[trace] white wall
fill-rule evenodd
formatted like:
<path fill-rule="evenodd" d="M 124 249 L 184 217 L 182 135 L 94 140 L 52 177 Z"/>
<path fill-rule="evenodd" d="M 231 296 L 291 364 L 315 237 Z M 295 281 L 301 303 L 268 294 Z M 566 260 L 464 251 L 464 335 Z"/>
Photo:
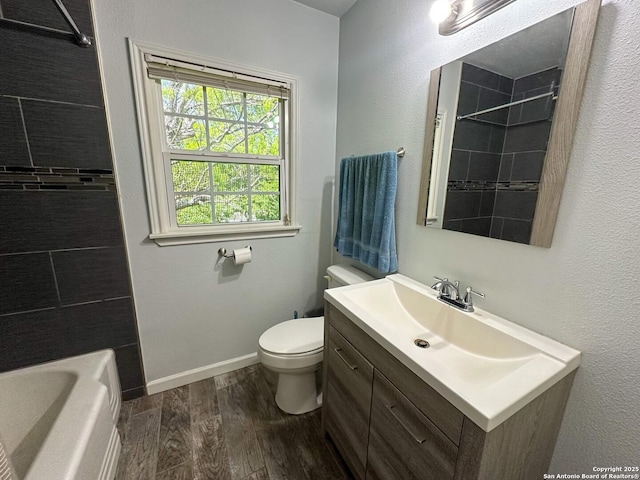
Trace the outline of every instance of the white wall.
<path fill-rule="evenodd" d="M 484 308 L 581 350 L 583 355 L 552 462 L 552 473 L 591 473 L 592 466 L 638 465 L 640 436 L 640 357 L 638 346 L 640 335 L 638 280 L 640 269 L 640 181 L 638 120 L 640 116 L 640 51 L 637 39 L 640 28 L 640 3 L 635 0 L 605 0 L 601 12 L 582 108 L 552 248 L 543 249 L 415 225 L 429 71 L 573 5 L 577 0 L 520 0 L 452 37 L 441 37 L 428 19 L 429 0 L 361 0 L 341 19 L 337 154 L 341 156 L 406 147 L 407 154 L 399 163 L 397 232 L 400 272 L 428 284 L 434 274 L 449 276 L 488 294 L 476 303 Z"/>
<path fill-rule="evenodd" d="M 94 0 L 99 50 L 103 66 L 119 188 L 121 197 L 144 366 L 147 383 L 256 352 L 258 338 L 268 327 L 292 317 L 295 308 L 300 312 L 321 305 L 322 278 L 330 260 L 331 184 L 334 177 L 339 19 L 288 0 L 192 0 L 185 2 L 170 0 Z M 298 222 L 304 227 L 296 237 L 169 247 L 160 247 L 146 239 L 150 232 L 126 38 L 298 76 L 300 95 L 300 117 L 298 187 Z M 247 243 L 253 246 L 253 261 L 240 270 L 227 263 L 221 272 L 214 271 L 218 247 L 237 248 Z"/>

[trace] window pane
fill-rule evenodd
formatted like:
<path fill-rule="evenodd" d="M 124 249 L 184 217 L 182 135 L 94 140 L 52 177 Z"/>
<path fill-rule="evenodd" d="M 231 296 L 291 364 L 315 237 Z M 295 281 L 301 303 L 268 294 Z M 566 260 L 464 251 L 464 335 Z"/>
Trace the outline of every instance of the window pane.
<path fill-rule="evenodd" d="M 209 124 L 210 128 L 210 150 L 214 152 L 239 153 L 245 153 L 245 137 L 243 124 L 235 124 L 224 122 L 215 122 L 211 121 Z"/>
<path fill-rule="evenodd" d="M 254 123 L 261 123 L 265 124 L 272 123 L 274 124 L 279 123 L 280 103 L 279 98 L 269 96 L 254 94 L 246 94 L 247 114 L 247 121 Z"/>
<path fill-rule="evenodd" d="M 247 164 L 227 163 L 212 163 L 212 169 L 214 186 L 213 190 L 217 192 L 247 192 L 248 188 L 247 177 L 247 170 L 249 166 Z"/>
<path fill-rule="evenodd" d="M 254 94 L 246 94 L 247 114 L 247 121 L 253 124 L 248 126 L 248 145 L 250 154 L 279 156 L 280 151 L 280 102 L 279 98 L 269 96 Z"/>
<path fill-rule="evenodd" d="M 275 221 L 280 220 L 281 216 L 280 211 L 280 196 L 276 194 L 272 195 L 260 194 L 255 194 L 251 196 L 252 204 L 252 221 Z"/>
<path fill-rule="evenodd" d="M 244 120 L 244 96 L 241 92 L 215 88 L 210 87 L 206 87 L 207 95 L 207 101 L 208 109 L 207 116 L 219 119 L 223 119 L 235 121 L 240 121 Z"/>
<path fill-rule="evenodd" d="M 280 166 L 254 164 L 209 162 L 180 160 L 176 159 L 171 162 L 175 198 L 177 222 L 180 226 L 189 225 L 220 223 L 235 223 L 253 221 L 277 221 L 281 219 L 280 202 Z M 218 194 L 213 194 L 213 206 L 211 189 Z M 213 177 L 213 186 L 209 184 Z"/>
<path fill-rule="evenodd" d="M 161 82 L 162 91 L 163 107 L 164 111 L 170 113 L 178 113 L 188 115 L 204 116 L 203 86 L 163 79 Z"/>
<path fill-rule="evenodd" d="M 266 128 L 262 126 L 249 125 L 248 148 L 248 154 L 275 156 L 279 156 L 280 154 L 279 130 Z"/>
<path fill-rule="evenodd" d="M 203 120 L 165 115 L 165 128 L 167 143 L 170 149 L 191 150 L 202 150 L 206 149 L 206 135 L 205 124 Z"/>
<path fill-rule="evenodd" d="M 280 167 L 277 165 L 250 165 L 251 175 L 251 191 L 268 192 L 280 192 L 280 180 L 279 175 Z"/>
<path fill-rule="evenodd" d="M 215 195 L 215 221 L 219 223 L 247 222 L 249 218 L 248 211 L 248 197 L 245 195 Z"/>
<path fill-rule="evenodd" d="M 209 167 L 209 162 L 200 162 L 176 160 L 172 160 L 171 164 L 174 192 L 209 192 L 210 188 Z"/>
<path fill-rule="evenodd" d="M 207 193 L 198 195 L 176 195 L 175 198 L 177 223 L 182 226 L 187 225 L 212 224 L 211 196 Z"/>

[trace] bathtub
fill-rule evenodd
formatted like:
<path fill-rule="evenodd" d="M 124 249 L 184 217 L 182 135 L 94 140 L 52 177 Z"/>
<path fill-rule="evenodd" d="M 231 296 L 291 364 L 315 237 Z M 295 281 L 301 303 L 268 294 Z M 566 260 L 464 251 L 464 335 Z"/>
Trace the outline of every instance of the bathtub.
<path fill-rule="evenodd" d="M 105 350 L 0 374 L 0 478 L 3 478 L 3 455 L 5 459 L 4 470 L 7 480 L 105 480 L 114 478 L 121 445 L 116 427 L 121 403 L 121 393 L 113 350 Z"/>

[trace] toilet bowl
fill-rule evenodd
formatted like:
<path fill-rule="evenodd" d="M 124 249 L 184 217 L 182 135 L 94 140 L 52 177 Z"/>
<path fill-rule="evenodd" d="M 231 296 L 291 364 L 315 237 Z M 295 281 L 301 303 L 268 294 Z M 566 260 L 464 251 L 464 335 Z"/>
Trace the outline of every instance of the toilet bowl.
<path fill-rule="evenodd" d="M 302 414 L 317 409 L 321 404 L 321 393 L 319 396 L 316 381 L 316 372 L 320 369 L 323 357 L 324 329 L 324 317 L 313 317 L 288 320 L 275 325 L 263 333 L 259 340 L 259 358 L 264 367 L 278 374 L 277 389 L 275 399 L 279 409 L 290 414 Z M 348 265 L 334 265 L 327 268 L 329 288 L 374 280 L 369 275 Z"/>
<path fill-rule="evenodd" d="M 294 414 L 299 414 L 308 412 L 318 408 L 319 404 L 317 397 L 316 378 L 315 372 L 321 367 L 323 352 L 324 317 L 313 317 L 286 321 L 272 327 L 261 336 L 259 342 L 259 353 L 261 362 L 266 368 L 278 373 L 278 379 L 276 397 L 276 403 L 280 409 L 287 413 Z"/>

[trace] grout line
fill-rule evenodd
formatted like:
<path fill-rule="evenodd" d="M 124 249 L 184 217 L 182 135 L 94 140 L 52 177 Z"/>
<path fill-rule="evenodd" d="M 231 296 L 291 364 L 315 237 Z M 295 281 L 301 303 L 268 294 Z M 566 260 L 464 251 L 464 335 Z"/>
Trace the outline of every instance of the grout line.
<path fill-rule="evenodd" d="M 8 317 L 14 315 L 25 314 L 58 309 L 74 307 L 107 302 L 122 300 L 131 298 L 131 296 L 122 296 L 120 297 L 116 297 L 96 300 L 71 304 L 62 305 L 37 309 L 13 312 L 8 313 L 0 314 L 0 317 Z M 54 273 L 54 280 L 56 284 L 56 289 L 58 289 L 57 280 L 55 280 L 55 271 Z M 128 344 L 124 346 L 136 345 L 135 341 L 134 343 Z M 58 293 L 58 300 L 60 301 L 59 291 Z M 119 346 L 118 348 L 123 347 L 123 346 Z"/>
<path fill-rule="evenodd" d="M 493 216 L 496 218 L 500 218 L 504 220 L 517 221 L 522 222 L 526 222 L 530 223 L 534 220 L 532 219 L 524 219 L 512 217 L 500 216 Z"/>
<path fill-rule="evenodd" d="M 131 295 L 126 295 L 124 296 L 116 297 L 112 297 L 101 300 L 101 301 L 106 302 L 122 300 L 131 298 Z"/>
<path fill-rule="evenodd" d="M 33 313 L 46 311 L 53 310 L 60 307 L 48 307 L 39 309 L 27 310 L 23 311 L 13 312 L 2 314 L 0 314 L 0 317 L 8 317 L 14 315 Z"/>
<path fill-rule="evenodd" d="M 466 159 L 467 164 L 467 168 L 465 174 L 465 179 L 468 179 L 471 166 L 471 151 L 467 151 L 467 161 Z M 446 195 L 445 196 L 446 198 Z"/>
<path fill-rule="evenodd" d="M 35 166 L 31 150 L 28 133 L 27 131 L 26 122 L 24 116 L 21 99 L 17 98 L 18 103 L 20 112 L 25 139 L 27 146 L 28 152 L 30 159 L 31 166 Z"/>
<path fill-rule="evenodd" d="M 95 300 L 70 304 L 61 305 L 61 308 L 73 307 L 93 304 L 113 301 L 131 298 L 130 296 L 123 296 L 119 297 L 116 297 L 104 299 Z"/>
<path fill-rule="evenodd" d="M 64 308 L 73 307 L 86 305 L 93 304 L 101 303 L 103 301 L 101 298 L 100 300 L 96 300 L 84 302 L 75 303 L 71 304 L 67 304 L 61 305 L 61 308 Z"/>
<path fill-rule="evenodd" d="M 492 217 L 496 219 L 501 218 L 502 218 L 502 223 L 501 221 L 499 236 L 496 238 L 502 239 L 504 232 L 504 223 L 505 225 L 504 218 L 502 217 Z M 495 233 L 498 234 L 498 232 Z"/>
<path fill-rule="evenodd" d="M 53 100 L 45 99 L 30 97 L 17 96 L 11 95 L 7 95 L 3 94 L 2 97 L 13 98 L 20 100 L 24 100 L 40 102 L 59 104 L 68 105 L 79 106 L 98 109 L 102 109 L 105 108 L 101 105 L 95 105 L 78 103 L 65 101 Z"/>
<path fill-rule="evenodd" d="M 60 305 L 62 304 L 61 299 L 61 297 L 58 283 L 55 268 L 53 259 L 52 252 L 49 252 L 50 261 L 55 285 L 59 304 Z"/>
<path fill-rule="evenodd" d="M 467 83 L 467 84 L 479 87 L 482 89 L 489 90 L 489 91 L 512 96 L 512 94 L 507 93 L 498 89 L 495 89 L 475 82 L 470 80 L 465 80 L 461 79 L 461 83 Z"/>
<path fill-rule="evenodd" d="M 0 257 L 4 256 L 19 255 L 25 255 L 37 253 L 46 253 L 53 252 L 51 253 L 60 252 L 74 251 L 89 250 L 95 250 L 111 248 L 118 248 L 121 246 L 117 245 L 118 246 L 110 246 L 88 247 L 68 248 L 64 249 L 44 250 L 39 250 L 26 252 L 4 253 L 0 253 Z"/>

